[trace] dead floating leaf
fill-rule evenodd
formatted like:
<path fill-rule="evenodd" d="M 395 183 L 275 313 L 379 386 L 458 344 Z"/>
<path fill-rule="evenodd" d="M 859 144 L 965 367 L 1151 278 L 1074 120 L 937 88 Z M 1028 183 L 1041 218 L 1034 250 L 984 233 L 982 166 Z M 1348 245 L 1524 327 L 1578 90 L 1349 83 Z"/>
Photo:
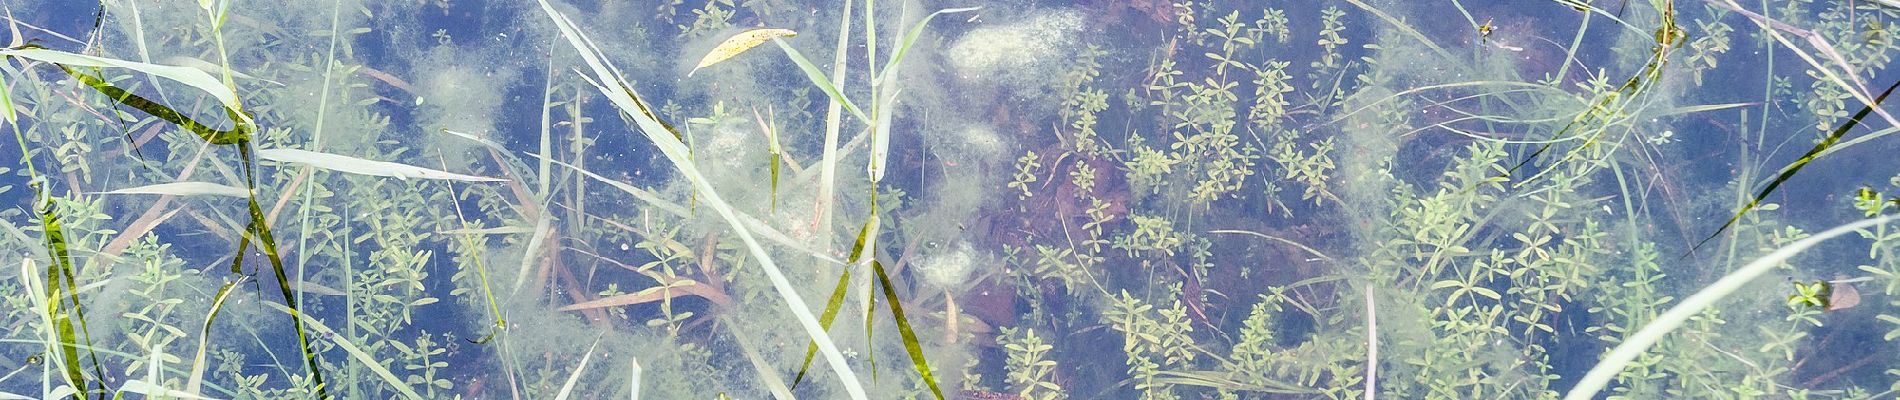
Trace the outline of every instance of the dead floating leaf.
<path fill-rule="evenodd" d="M 759 28 L 738 33 L 722 42 L 702 58 L 692 71 L 688 72 L 688 77 L 692 76 L 696 71 L 711 65 L 722 62 L 750 49 L 773 39 L 796 36 L 796 32 L 788 29 L 770 28 Z"/>

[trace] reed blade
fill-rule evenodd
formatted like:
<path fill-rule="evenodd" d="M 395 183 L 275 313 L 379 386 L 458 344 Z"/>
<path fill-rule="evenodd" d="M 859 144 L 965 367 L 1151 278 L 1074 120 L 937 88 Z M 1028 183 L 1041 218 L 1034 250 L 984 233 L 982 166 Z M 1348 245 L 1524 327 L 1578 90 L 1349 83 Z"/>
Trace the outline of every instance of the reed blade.
<path fill-rule="evenodd" d="M 1896 89 L 1900 87 L 1900 80 L 1896 82 L 1880 94 L 1871 104 L 1864 107 L 1807 152 L 1803 156 L 1782 169 L 1777 177 L 1756 194 L 1751 200 L 1738 210 L 1717 230 L 1691 248 L 1691 254 L 1733 226 L 1743 216 L 1754 209 L 1780 186 L 1829 148 L 1833 146 L 1851 129 L 1856 126 Z"/>

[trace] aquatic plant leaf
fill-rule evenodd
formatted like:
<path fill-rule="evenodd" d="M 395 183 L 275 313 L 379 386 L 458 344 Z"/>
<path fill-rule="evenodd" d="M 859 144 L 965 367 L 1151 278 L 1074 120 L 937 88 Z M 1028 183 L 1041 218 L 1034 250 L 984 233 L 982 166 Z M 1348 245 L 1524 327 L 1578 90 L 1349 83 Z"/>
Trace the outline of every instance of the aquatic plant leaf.
<path fill-rule="evenodd" d="M 519 294 L 522 288 L 529 286 L 528 278 L 529 274 L 540 261 L 544 251 L 542 248 L 552 233 L 551 229 L 552 217 L 545 213 L 540 213 L 530 237 L 519 267 L 512 294 Z"/>
<path fill-rule="evenodd" d="M 224 68 L 217 64 L 194 57 L 184 56 L 173 56 L 167 58 L 162 61 L 171 65 L 194 68 L 204 71 L 208 74 L 222 73 Z M 275 84 L 282 86 L 282 83 L 266 79 L 262 79 L 242 72 L 230 71 L 232 76 L 249 80 L 258 80 Z"/>
<path fill-rule="evenodd" d="M 575 311 L 602 308 L 642 304 L 685 296 L 698 296 L 704 298 L 718 306 L 726 307 L 731 305 L 731 299 L 724 294 L 708 286 L 687 281 L 685 285 L 649 288 L 639 292 L 605 297 L 590 301 L 563 306 L 558 311 Z"/>
<path fill-rule="evenodd" d="M 208 347 L 212 324 L 220 313 L 222 307 L 231 294 L 231 288 L 247 279 L 242 277 L 222 285 L 213 298 L 211 305 L 201 329 L 198 346 L 187 383 L 184 390 L 191 393 L 201 393 L 204 373 L 207 365 L 205 361 Z"/>
<path fill-rule="evenodd" d="M 1714 111 L 1744 107 L 1757 106 L 1761 104 L 1758 102 L 1738 102 L 1736 103 L 1706 104 L 1700 105 L 1682 106 L 1663 111 L 1654 117 L 1672 116 Z"/>
<path fill-rule="evenodd" d="M 600 339 L 598 336 L 593 343 L 586 351 L 573 373 L 571 373 L 555 396 L 555 400 L 565 400 L 569 398 L 576 384 L 590 363 L 591 357 L 599 343 Z"/>
<path fill-rule="evenodd" d="M 0 74 L 0 107 L 4 112 L 5 121 L 10 124 L 17 123 L 17 112 L 11 100 L 11 91 L 4 78 L 5 74 Z M 8 70 L 11 71 L 10 67 Z"/>
<path fill-rule="evenodd" d="M 229 109 L 241 109 L 234 90 L 203 71 L 189 67 L 154 64 L 85 55 L 34 47 L 14 49 L 0 49 L 0 56 L 18 57 L 67 66 L 79 66 L 101 68 L 123 68 L 175 81 L 192 87 L 212 96 Z"/>
<path fill-rule="evenodd" d="M 328 388 L 324 383 L 319 356 L 305 328 L 304 315 L 298 305 L 298 299 L 290 286 L 291 281 L 288 277 L 275 241 L 262 209 L 256 199 L 254 186 L 248 201 L 250 221 L 241 237 L 237 251 L 233 258 L 233 271 L 237 272 L 246 250 L 246 246 L 254 239 L 258 241 L 259 247 L 271 267 L 286 309 L 292 317 L 292 326 L 299 342 L 307 370 L 310 374 L 311 385 L 315 388 L 317 399 L 329 399 Z M 254 171 L 256 161 L 249 145 L 239 145 L 240 154 L 245 166 L 246 182 L 255 182 Z"/>
<path fill-rule="evenodd" d="M 1249 377 L 1249 380 L 1254 380 L 1259 382 L 1247 383 L 1239 382 L 1227 377 L 1225 372 L 1213 371 L 1156 371 L 1153 382 L 1177 385 L 1199 386 L 1229 390 L 1242 390 L 1266 393 L 1287 394 L 1316 394 L 1321 392 L 1316 390 L 1305 388 L 1295 384 L 1262 377 Z"/>
<path fill-rule="evenodd" d="M 798 51 L 780 40 L 774 39 L 774 43 L 781 48 L 794 63 L 807 77 L 812 83 L 854 116 L 863 121 L 872 121 L 858 106 L 843 95 L 841 90 L 820 70 Z"/>
<path fill-rule="evenodd" d="M 629 370 L 630 380 L 630 400 L 638 400 L 640 397 L 640 392 L 643 369 L 638 361 L 638 357 L 630 356 L 630 366 Z M 782 382 L 776 387 L 783 387 Z"/>
<path fill-rule="evenodd" d="M 182 196 L 196 196 L 200 195 L 221 196 L 243 198 L 249 196 L 250 192 L 245 189 L 221 184 L 206 182 L 173 182 L 121 189 L 105 192 L 100 194 L 148 194 Z"/>
<path fill-rule="evenodd" d="M 1660 314 L 1637 331 L 1629 335 L 1608 353 L 1579 380 L 1563 398 L 1567 400 L 1581 400 L 1592 399 L 1631 362 L 1644 353 L 1664 336 L 1723 299 L 1776 268 L 1783 262 L 1821 242 L 1866 228 L 1892 222 L 1900 216 L 1891 215 L 1882 217 L 1866 219 L 1833 228 L 1783 246 L 1737 269 Z"/>
<path fill-rule="evenodd" d="M 533 232 L 533 228 L 520 226 L 502 226 L 491 228 L 465 228 L 444 230 L 436 231 L 436 233 L 443 234 L 470 235 L 491 235 L 514 234 L 529 233 Z"/>
<path fill-rule="evenodd" d="M 491 140 L 479 137 L 472 134 L 446 129 L 442 129 L 441 132 L 475 142 L 496 151 L 507 152 L 507 148 L 500 144 Z"/>
<path fill-rule="evenodd" d="M 770 199 L 772 211 L 776 211 L 776 206 L 778 203 L 778 193 L 780 170 L 780 155 L 776 150 L 768 153 L 769 158 L 770 188 Z"/>
<path fill-rule="evenodd" d="M 410 399 L 421 399 L 426 398 L 415 392 L 400 378 L 396 376 L 383 366 L 383 361 L 357 347 L 348 340 L 337 340 L 343 337 L 317 319 L 306 314 L 295 311 L 281 304 L 270 302 L 264 302 L 263 304 L 280 312 L 287 313 L 301 321 L 303 325 L 318 333 L 323 337 L 330 338 L 332 343 L 358 361 L 363 367 L 368 369 L 395 390 Z"/>
<path fill-rule="evenodd" d="M 893 284 L 881 263 L 873 259 L 871 265 L 884 295 L 886 303 L 893 315 L 906 350 L 913 363 L 913 367 L 938 400 L 944 399 L 942 392 L 925 358 L 920 343 L 903 310 Z"/>
<path fill-rule="evenodd" d="M 78 296 L 78 290 L 72 261 L 60 216 L 50 198 L 42 197 L 44 204 L 40 213 L 44 238 L 42 243 L 52 260 L 45 270 L 45 301 L 42 305 L 49 324 L 56 331 L 54 336 L 58 342 L 63 371 L 80 398 L 87 398 L 89 391 L 86 378 L 80 366 L 80 340 L 84 340 L 88 356 L 95 370 L 95 376 L 105 376 L 93 351 L 83 307 Z M 76 329 L 74 320 L 78 321 Z"/>
<path fill-rule="evenodd" d="M 120 392 L 128 392 L 144 395 L 148 398 L 172 398 L 189 399 L 210 400 L 211 398 L 203 397 L 192 392 L 181 390 L 172 390 L 156 384 L 137 379 L 129 379 L 119 389 Z M 155 366 L 159 363 L 153 362 L 147 362 L 151 365 Z"/>
<path fill-rule="evenodd" d="M 706 54 L 687 75 L 689 77 L 699 70 L 729 59 L 773 39 L 794 37 L 797 33 L 789 29 L 771 28 L 759 28 L 741 32 L 726 39 Z"/>
<path fill-rule="evenodd" d="M 904 59 L 905 55 L 922 33 L 927 24 L 939 15 L 975 11 L 982 9 L 982 7 L 967 7 L 963 8 L 956 8 L 944 9 L 931 13 L 920 20 L 911 27 L 883 67 L 876 81 L 883 83 L 892 78 L 890 72 L 898 62 Z"/>
<path fill-rule="evenodd" d="M 660 198 L 657 194 L 630 184 L 610 179 L 574 165 L 533 154 L 528 154 L 531 157 L 546 161 L 553 165 L 557 165 L 568 168 L 589 178 L 607 184 L 651 205 L 658 209 L 680 217 L 689 217 L 693 214 L 687 208 Z"/>
<path fill-rule="evenodd" d="M 255 126 L 248 116 L 237 109 L 228 107 L 224 108 L 228 117 L 235 122 L 235 126 L 227 130 L 216 129 L 185 115 L 168 106 L 127 91 L 112 84 L 99 77 L 78 71 L 61 63 L 60 68 L 64 72 L 120 104 L 139 110 L 190 131 L 210 144 L 227 145 L 245 143 L 249 138 Z"/>
<path fill-rule="evenodd" d="M 840 310 L 848 290 L 851 273 L 847 268 L 840 277 L 820 317 L 820 323 L 827 331 Z M 802 378 L 807 374 L 809 366 L 818 350 L 816 343 L 810 343 L 803 361 L 791 385 L 794 390 L 802 382 Z"/>
<path fill-rule="evenodd" d="M 479 339 L 468 340 L 470 343 L 480 345 L 486 344 L 493 339 L 507 328 L 507 323 L 494 297 L 491 283 L 481 254 L 484 250 L 484 246 L 473 235 L 463 235 L 458 238 L 466 249 L 467 254 L 472 260 L 480 282 L 483 295 L 489 306 L 491 315 L 494 319 L 493 329 Z M 467 230 L 469 225 L 464 215 L 459 202 L 453 202 L 458 223 Z M 454 191 L 453 184 L 450 184 L 450 192 Z"/>
<path fill-rule="evenodd" d="M 302 164 L 333 171 L 362 175 L 392 177 L 400 179 L 416 178 L 476 182 L 504 182 L 501 179 L 460 174 L 392 162 L 376 161 L 341 155 L 290 148 L 257 149 L 257 154 L 260 158 L 282 163 Z"/>
<path fill-rule="evenodd" d="M 705 200 L 705 204 L 721 217 L 741 241 L 807 336 L 816 342 L 850 398 L 860 400 L 869 398 L 842 353 L 813 315 L 795 287 L 755 237 L 747 225 L 692 162 L 686 145 L 676 136 L 664 134 L 671 131 L 660 119 L 647 112 L 635 92 L 619 78 L 621 74 L 602 60 L 598 47 L 568 19 L 545 0 L 539 0 L 542 9 L 600 82 L 593 85 L 639 127 L 639 132 L 655 146 Z"/>
<path fill-rule="evenodd" d="M 1897 81 L 1874 99 L 1872 104 L 1865 106 L 1802 156 L 1791 164 L 1782 168 L 1776 178 L 1756 194 L 1751 200 L 1738 210 L 1717 230 L 1691 248 L 1691 255 L 1702 246 L 1720 235 L 1735 224 L 1743 216 L 1757 207 L 1782 184 L 1792 177 L 1822 153 L 1835 144 L 1850 130 L 1856 126 L 1896 89 L 1900 87 L 1900 81 Z"/>
<path fill-rule="evenodd" d="M 746 334 L 745 330 L 733 323 L 729 315 L 723 315 L 718 318 L 728 330 L 753 368 L 757 377 L 776 400 L 793 400 L 797 398 L 791 393 L 791 388 L 787 386 L 777 374 L 778 370 L 773 364 L 765 360 L 752 343 L 752 339 Z M 636 361 L 633 380 L 636 387 L 634 391 L 637 398 L 637 388 L 639 380 Z"/>

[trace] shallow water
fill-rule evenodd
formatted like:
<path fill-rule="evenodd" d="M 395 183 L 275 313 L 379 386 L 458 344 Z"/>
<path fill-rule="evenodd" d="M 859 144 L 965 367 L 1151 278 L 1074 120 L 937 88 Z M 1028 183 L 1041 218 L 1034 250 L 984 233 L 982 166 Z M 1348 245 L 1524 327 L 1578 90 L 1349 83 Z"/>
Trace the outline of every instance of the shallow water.
<path fill-rule="evenodd" d="M 1160 398 L 1892 398 L 1900 389 L 1893 339 L 1900 338 L 1900 234 L 1883 221 L 1821 242 L 1790 258 L 1749 265 L 1806 236 L 1900 209 L 1894 120 L 1885 115 L 1895 9 L 1878 2 L 1424 2 L 1361 0 L 1326 2 L 1103 0 L 1026 2 L 576 1 L 27 2 L 14 2 L 4 68 L 9 131 L 0 216 L 0 311 L 0 394 L 41 397 L 374 398 Z M 1626 343 L 1642 353 L 1622 366 L 1609 350 Z"/>

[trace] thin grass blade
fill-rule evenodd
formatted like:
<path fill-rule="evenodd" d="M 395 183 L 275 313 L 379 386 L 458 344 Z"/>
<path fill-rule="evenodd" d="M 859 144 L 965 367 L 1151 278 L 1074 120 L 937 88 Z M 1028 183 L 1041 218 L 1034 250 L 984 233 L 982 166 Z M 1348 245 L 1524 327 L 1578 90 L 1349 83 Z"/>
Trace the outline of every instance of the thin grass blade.
<path fill-rule="evenodd" d="M 903 310 L 893 284 L 881 263 L 874 259 L 870 263 L 881 287 L 886 303 L 893 315 L 903 342 L 905 349 L 912 361 L 912 365 L 915 370 L 931 390 L 936 399 L 941 400 L 945 398 L 925 358 L 920 343 Z"/>
<path fill-rule="evenodd" d="M 290 148 L 257 149 L 258 157 L 275 162 L 306 165 L 332 171 L 363 175 L 390 177 L 401 179 L 415 178 L 475 182 L 504 182 L 502 179 L 461 174 L 391 162 L 377 161 L 348 156 Z"/>
<path fill-rule="evenodd" d="M 347 340 L 341 340 L 331 339 L 332 343 L 349 355 L 399 393 L 410 399 L 421 399 L 425 398 L 411 389 L 402 379 L 397 377 L 382 365 L 383 361 L 359 348 Z M 297 318 L 306 326 L 324 337 L 335 338 L 340 337 L 336 332 L 320 321 L 306 314 L 297 312 L 280 304 L 264 301 L 264 305 Z"/>
<path fill-rule="evenodd" d="M 212 325 L 221 311 L 222 307 L 232 292 L 232 288 L 239 283 L 243 282 L 245 278 L 240 279 L 225 283 L 216 293 L 201 329 L 198 346 L 187 383 L 184 390 L 191 393 L 202 393 L 203 376 L 207 366 L 206 357 Z"/>
<path fill-rule="evenodd" d="M 1792 177 L 1808 164 L 1840 140 L 1847 132 L 1857 125 L 1876 107 L 1900 86 L 1900 81 L 1897 81 L 1873 100 L 1873 104 L 1864 107 L 1847 121 L 1830 133 L 1825 139 L 1818 143 L 1800 158 L 1782 169 L 1776 178 L 1754 196 L 1751 200 L 1738 210 L 1717 230 L 1691 248 L 1691 255 L 1702 246 L 1720 235 L 1735 224 L 1742 216 L 1753 210 L 1782 184 Z"/>
<path fill-rule="evenodd" d="M 121 189 L 99 193 L 116 195 L 139 194 L 183 196 L 218 196 L 244 198 L 249 196 L 250 192 L 245 189 L 221 184 L 206 182 L 172 182 Z"/>

